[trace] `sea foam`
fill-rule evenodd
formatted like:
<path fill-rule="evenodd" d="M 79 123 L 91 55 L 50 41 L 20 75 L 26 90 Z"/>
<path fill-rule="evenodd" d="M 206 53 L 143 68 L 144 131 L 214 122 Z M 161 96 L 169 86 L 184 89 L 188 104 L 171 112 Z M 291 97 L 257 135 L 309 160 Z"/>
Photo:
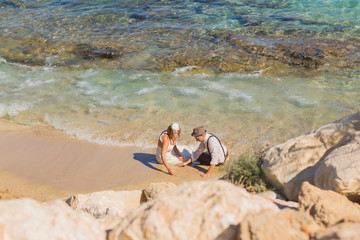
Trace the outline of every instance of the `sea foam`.
<path fill-rule="evenodd" d="M 0 103 L 0 117 L 4 117 L 4 116 L 8 115 L 11 117 L 18 115 L 19 113 L 28 109 L 31 105 L 30 103 L 20 102 L 13 102 L 15 103 L 10 103 L 9 105 L 2 103 Z"/>

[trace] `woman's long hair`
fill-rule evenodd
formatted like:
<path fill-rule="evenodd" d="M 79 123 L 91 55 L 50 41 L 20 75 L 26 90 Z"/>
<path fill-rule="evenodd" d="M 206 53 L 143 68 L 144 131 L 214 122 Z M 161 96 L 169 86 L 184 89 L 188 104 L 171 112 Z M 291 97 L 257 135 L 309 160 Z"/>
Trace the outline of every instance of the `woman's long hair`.
<path fill-rule="evenodd" d="M 170 139 L 175 140 L 175 136 L 174 131 L 171 127 L 171 124 L 167 129 L 167 133 Z M 180 137 L 181 133 L 181 127 L 179 131 L 178 137 Z"/>

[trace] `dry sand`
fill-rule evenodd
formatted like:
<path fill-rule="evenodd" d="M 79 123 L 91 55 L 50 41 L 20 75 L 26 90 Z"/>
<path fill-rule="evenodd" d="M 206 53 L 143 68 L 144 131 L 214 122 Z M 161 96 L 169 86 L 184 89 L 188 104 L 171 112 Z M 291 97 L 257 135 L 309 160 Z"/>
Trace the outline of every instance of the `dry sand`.
<path fill-rule="evenodd" d="M 0 199 L 6 199 L 28 197 L 41 201 L 68 197 L 74 194 L 106 190 L 125 190 L 144 189 L 150 182 L 173 182 L 177 184 L 187 181 L 201 180 L 200 173 L 207 170 L 208 166 L 184 167 L 173 166 L 176 176 L 170 176 L 163 165 L 157 164 L 154 155 L 155 149 L 145 149 L 138 147 L 121 147 L 103 146 L 73 139 L 52 128 L 43 126 L 32 127 L 1 120 L 0 125 Z M 223 173 L 223 167 L 217 167 L 209 180 L 218 179 Z"/>

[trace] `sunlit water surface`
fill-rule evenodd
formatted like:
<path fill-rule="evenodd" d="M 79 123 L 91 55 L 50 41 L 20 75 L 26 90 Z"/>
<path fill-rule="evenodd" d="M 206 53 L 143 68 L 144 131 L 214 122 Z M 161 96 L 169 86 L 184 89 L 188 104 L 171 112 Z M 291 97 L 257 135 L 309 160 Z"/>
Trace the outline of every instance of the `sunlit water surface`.
<path fill-rule="evenodd" d="M 160 132 L 172 122 L 180 122 L 183 133 L 180 141 L 184 144 L 196 144 L 189 135 L 194 127 L 202 125 L 220 137 L 229 148 L 238 153 L 246 147 L 260 144 L 281 142 L 358 111 L 360 106 L 360 85 L 358 68 L 323 72 L 315 72 L 302 68 L 297 71 L 278 71 L 273 74 L 264 74 L 267 69 L 251 72 L 239 73 L 207 71 L 191 64 L 166 71 L 156 71 L 152 69 L 154 58 L 176 54 L 191 45 L 193 51 L 205 51 L 211 43 L 215 52 L 227 50 L 224 42 L 211 38 L 217 34 L 239 34 L 261 41 L 264 46 L 275 40 L 299 42 L 310 39 L 319 41 L 336 40 L 346 41 L 359 40 L 360 32 L 360 4 L 356 1 L 305 0 L 263 1 L 114 1 L 110 0 L 78 1 L 8 1 L 0 3 L 0 16 L 2 20 L 0 27 L 0 117 L 33 126 L 40 125 L 51 126 L 79 139 L 101 144 L 118 146 L 133 145 L 153 147 Z M 71 49 L 80 44 L 120 49 L 131 54 L 126 58 L 112 60 L 90 59 L 75 56 Z"/>

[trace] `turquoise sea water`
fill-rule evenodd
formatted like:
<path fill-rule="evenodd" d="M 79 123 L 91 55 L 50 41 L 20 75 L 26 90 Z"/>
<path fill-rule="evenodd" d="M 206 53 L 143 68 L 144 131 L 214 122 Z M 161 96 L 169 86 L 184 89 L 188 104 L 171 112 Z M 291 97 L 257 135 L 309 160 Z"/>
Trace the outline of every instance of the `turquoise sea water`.
<path fill-rule="evenodd" d="M 360 41 L 360 3 L 356 1 L 297 1 L 293 0 L 271 1 L 200 0 L 196 1 L 120 1 L 108 0 L 86 1 L 18 1 L 0 1 L 0 117 L 34 126 L 39 125 L 49 125 L 77 138 L 100 144 L 154 146 L 159 133 L 172 122 L 179 121 L 183 130 L 182 140 L 184 144 L 195 144 L 189 135 L 193 127 L 202 125 L 222 138 L 227 146 L 236 151 L 254 143 L 273 143 L 283 141 L 358 111 L 360 106 L 360 55 L 358 48 Z"/>

